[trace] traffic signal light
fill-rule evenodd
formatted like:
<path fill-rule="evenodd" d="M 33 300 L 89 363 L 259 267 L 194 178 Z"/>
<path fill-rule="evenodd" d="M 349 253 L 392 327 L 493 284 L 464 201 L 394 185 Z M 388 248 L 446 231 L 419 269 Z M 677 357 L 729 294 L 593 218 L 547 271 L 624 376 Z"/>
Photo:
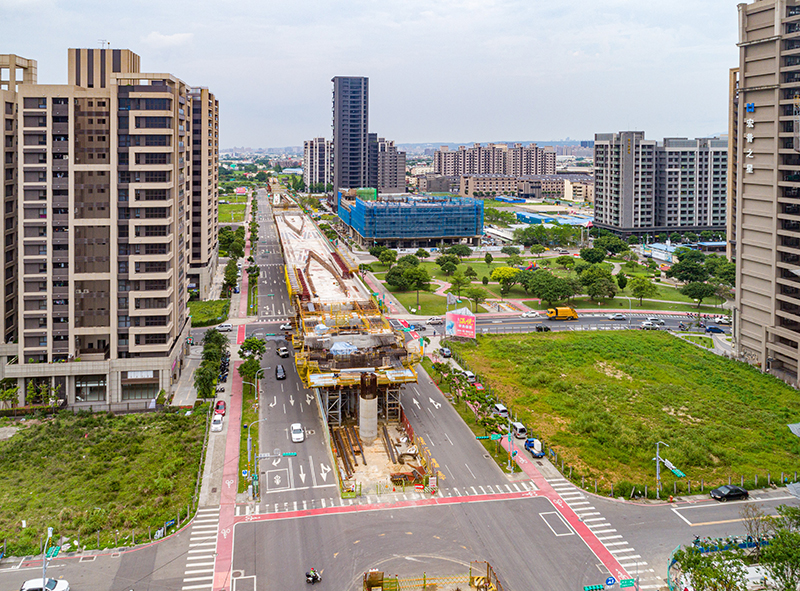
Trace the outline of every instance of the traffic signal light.
<path fill-rule="evenodd" d="M 604 585 L 600 584 L 601 585 L 593 585 L 585 586 L 583 587 L 584 591 L 603 591 L 604 589 Z"/>

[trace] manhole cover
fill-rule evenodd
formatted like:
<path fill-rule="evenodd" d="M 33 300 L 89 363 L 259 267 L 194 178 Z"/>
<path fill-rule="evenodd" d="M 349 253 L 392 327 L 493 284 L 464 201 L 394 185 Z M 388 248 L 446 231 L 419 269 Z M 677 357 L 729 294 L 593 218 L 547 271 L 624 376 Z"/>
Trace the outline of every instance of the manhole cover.
<path fill-rule="evenodd" d="M 491 457 L 489 454 L 484 454 L 484 458 L 488 458 L 487 459 Z"/>
<path fill-rule="evenodd" d="M 96 556 L 85 556 L 80 558 L 80 562 L 91 562 L 95 560 L 96 558 Z"/>
<path fill-rule="evenodd" d="M 211 490 L 212 493 L 216 493 L 217 492 L 217 488 L 215 487 L 214 486 Z"/>

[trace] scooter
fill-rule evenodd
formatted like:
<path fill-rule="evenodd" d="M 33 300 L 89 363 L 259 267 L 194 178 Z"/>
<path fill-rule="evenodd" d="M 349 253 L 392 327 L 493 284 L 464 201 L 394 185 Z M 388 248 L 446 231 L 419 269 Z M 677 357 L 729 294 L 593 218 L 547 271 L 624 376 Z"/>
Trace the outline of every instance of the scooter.
<path fill-rule="evenodd" d="M 321 575 L 317 572 L 312 573 L 307 571 L 306 576 L 306 582 L 313 585 L 314 584 L 321 581 L 322 580 Z"/>

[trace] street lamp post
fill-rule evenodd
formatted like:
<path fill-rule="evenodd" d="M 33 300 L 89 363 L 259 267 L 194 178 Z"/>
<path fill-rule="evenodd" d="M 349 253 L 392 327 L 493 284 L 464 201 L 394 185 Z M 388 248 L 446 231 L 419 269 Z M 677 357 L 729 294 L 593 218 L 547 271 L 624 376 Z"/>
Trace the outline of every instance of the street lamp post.
<path fill-rule="evenodd" d="M 259 400 L 258 383 L 258 379 L 259 373 L 263 372 L 267 368 L 261 368 L 256 372 L 255 376 L 256 386 L 256 396 L 255 398 L 257 402 Z"/>
<path fill-rule="evenodd" d="M 655 459 L 656 463 L 656 475 L 657 481 L 656 494 L 656 498 L 660 500 L 660 465 L 661 461 L 660 454 L 660 445 L 662 444 L 668 447 L 670 446 L 664 442 L 658 441 L 656 445 L 657 445 L 656 455 Z"/>
<path fill-rule="evenodd" d="M 43 573 L 42 584 L 43 588 L 46 588 L 46 579 L 47 557 L 46 555 L 47 551 L 47 545 L 51 538 L 53 533 L 53 528 L 48 526 L 48 534 L 44 544 L 43 551 Z"/>
<path fill-rule="evenodd" d="M 241 383 L 253 386 L 255 390 L 256 400 L 258 396 L 258 388 L 256 384 L 242 380 L 244 381 Z"/>
<path fill-rule="evenodd" d="M 252 445 L 251 440 L 250 429 L 254 424 L 265 421 L 268 418 L 264 417 L 266 418 L 256 420 L 248 425 L 247 447 L 248 453 L 248 471 L 251 463 L 252 451 Z"/>

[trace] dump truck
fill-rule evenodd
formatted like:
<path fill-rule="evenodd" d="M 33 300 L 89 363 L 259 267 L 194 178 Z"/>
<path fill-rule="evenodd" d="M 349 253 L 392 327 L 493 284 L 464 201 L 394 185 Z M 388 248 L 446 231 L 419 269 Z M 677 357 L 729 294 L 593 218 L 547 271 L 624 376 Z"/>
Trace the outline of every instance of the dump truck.
<path fill-rule="evenodd" d="M 549 320 L 578 320 L 578 315 L 575 309 L 571 307 L 557 307 L 548 309 L 546 313 Z"/>

